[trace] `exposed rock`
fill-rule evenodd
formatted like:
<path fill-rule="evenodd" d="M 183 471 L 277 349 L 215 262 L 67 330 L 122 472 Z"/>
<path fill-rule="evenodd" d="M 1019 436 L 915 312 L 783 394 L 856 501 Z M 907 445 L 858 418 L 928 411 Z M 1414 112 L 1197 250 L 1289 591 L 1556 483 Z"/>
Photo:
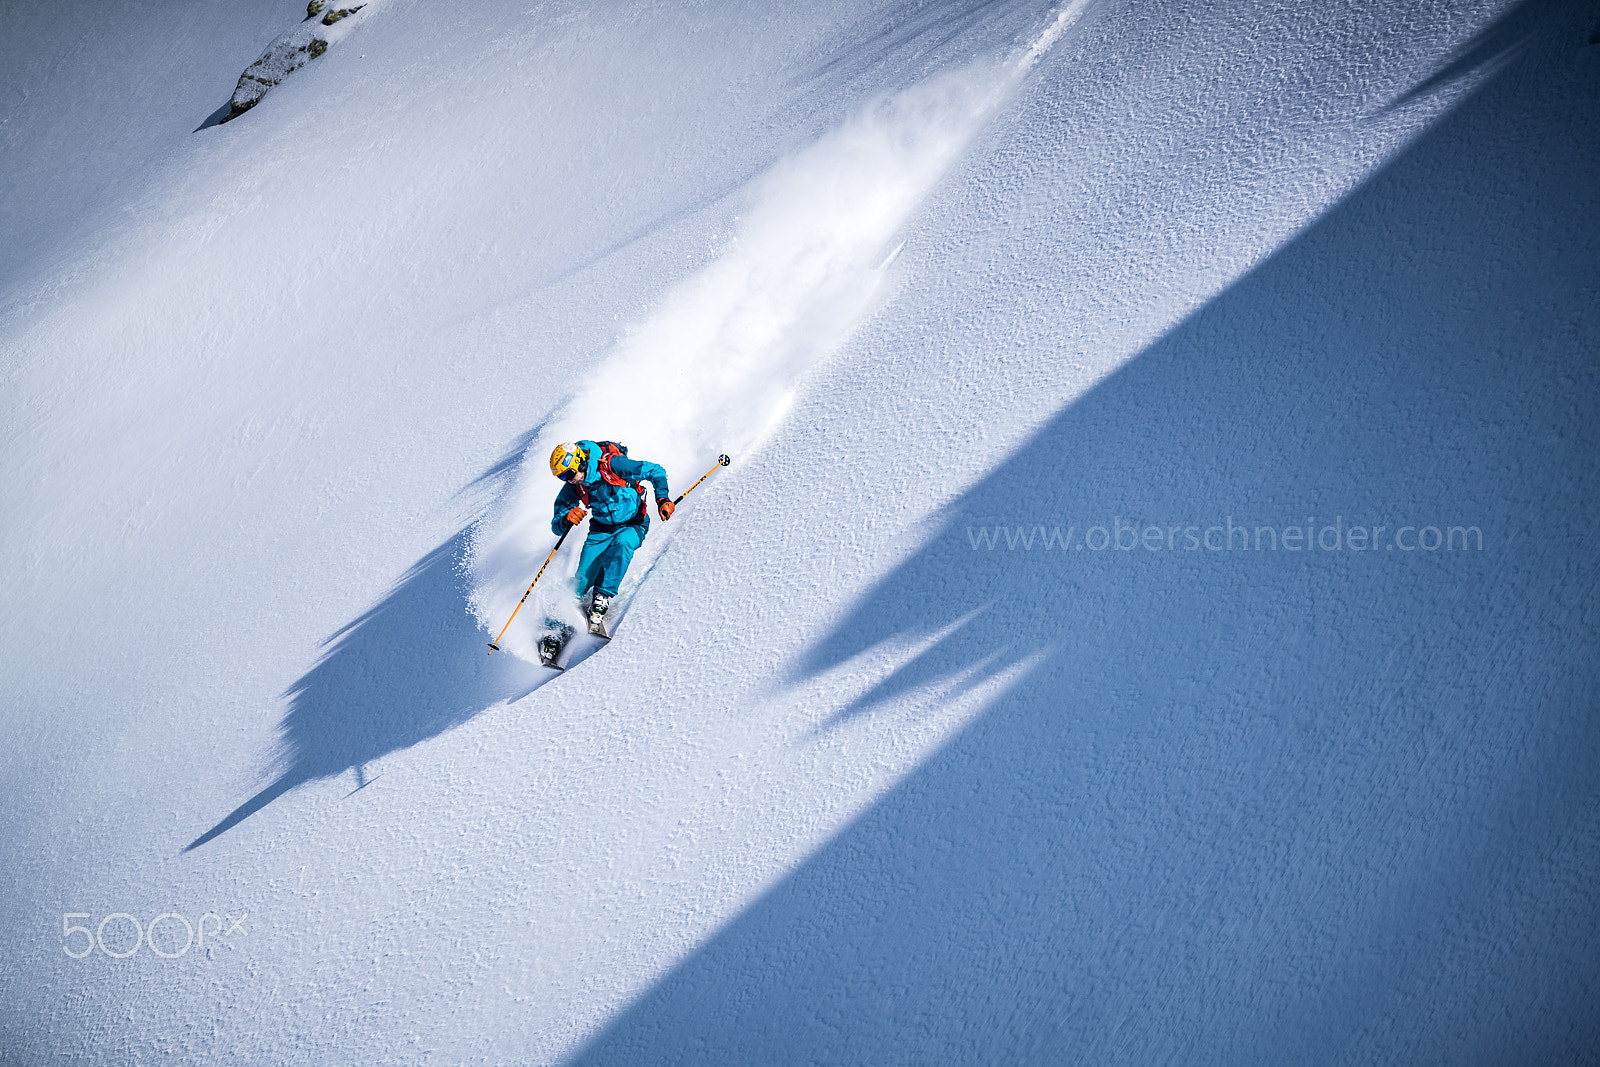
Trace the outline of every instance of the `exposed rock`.
<path fill-rule="evenodd" d="M 341 38 L 353 28 L 353 23 L 343 22 L 349 17 L 372 6 L 371 2 L 333 9 L 328 0 L 310 0 L 307 6 L 306 22 L 273 41 L 259 59 L 244 71 L 229 102 L 229 115 L 220 121 L 228 121 L 253 107 L 270 90 L 291 73 L 324 53 L 333 42 Z M 319 14 L 323 16 L 319 25 L 306 25 Z"/>
<path fill-rule="evenodd" d="M 230 101 L 230 119 L 253 107 L 267 92 L 289 74 L 326 51 L 327 41 L 311 32 L 293 32 L 276 39 L 261 57 L 243 72 Z"/>

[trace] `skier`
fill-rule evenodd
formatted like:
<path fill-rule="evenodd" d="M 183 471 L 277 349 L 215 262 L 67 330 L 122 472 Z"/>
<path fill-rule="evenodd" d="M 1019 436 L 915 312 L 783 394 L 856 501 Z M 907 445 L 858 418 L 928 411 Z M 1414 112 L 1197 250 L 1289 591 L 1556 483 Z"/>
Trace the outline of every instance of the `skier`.
<path fill-rule="evenodd" d="M 651 482 L 661 520 L 669 520 L 674 511 L 665 470 L 656 463 L 628 458 L 626 448 L 616 443 L 585 440 L 557 445 L 550 457 L 551 474 L 564 482 L 555 500 L 551 530 L 561 536 L 588 517 L 592 518 L 575 577 L 575 591 L 580 602 L 593 591 L 586 611 L 590 631 L 606 638 L 605 615 L 633 556 L 648 532 L 649 518 L 643 482 Z M 540 641 L 540 659 L 552 666 L 572 629 L 555 622 L 558 629 Z"/>

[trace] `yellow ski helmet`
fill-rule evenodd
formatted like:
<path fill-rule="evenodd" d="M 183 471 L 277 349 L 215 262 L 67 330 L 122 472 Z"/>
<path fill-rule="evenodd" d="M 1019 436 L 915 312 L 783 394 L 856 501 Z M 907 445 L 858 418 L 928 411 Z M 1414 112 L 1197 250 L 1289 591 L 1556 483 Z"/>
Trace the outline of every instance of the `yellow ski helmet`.
<path fill-rule="evenodd" d="M 581 475 L 587 458 L 584 452 L 574 443 L 562 443 L 555 448 L 550 457 L 550 468 L 553 475 L 563 480 L 568 480 L 575 475 Z"/>

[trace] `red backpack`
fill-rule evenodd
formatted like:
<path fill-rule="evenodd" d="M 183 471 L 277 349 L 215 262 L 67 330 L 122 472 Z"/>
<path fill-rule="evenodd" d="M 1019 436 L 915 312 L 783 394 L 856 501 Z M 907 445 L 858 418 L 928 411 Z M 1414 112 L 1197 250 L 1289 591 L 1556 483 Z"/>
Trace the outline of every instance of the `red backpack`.
<path fill-rule="evenodd" d="M 631 483 L 613 472 L 610 465 L 611 458 L 619 455 L 627 457 L 627 448 L 613 441 L 598 442 L 601 448 L 601 454 L 598 461 L 598 472 L 606 483 L 619 487 L 633 487 L 640 498 L 638 517 L 647 516 L 648 507 L 646 503 L 645 484 L 643 480 Z M 577 482 L 576 487 L 585 508 L 591 510 L 588 489 L 584 483 Z"/>

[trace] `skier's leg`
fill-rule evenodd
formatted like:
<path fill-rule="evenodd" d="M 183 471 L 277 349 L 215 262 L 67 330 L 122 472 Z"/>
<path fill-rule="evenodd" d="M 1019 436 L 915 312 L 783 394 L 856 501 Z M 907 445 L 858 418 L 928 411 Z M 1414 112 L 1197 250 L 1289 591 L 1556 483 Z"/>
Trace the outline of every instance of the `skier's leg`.
<path fill-rule="evenodd" d="M 591 529 L 585 542 L 576 571 L 574 582 L 576 596 L 581 600 L 601 579 L 601 571 L 603 567 L 602 557 L 611 544 L 615 534 L 596 531 Z"/>
<path fill-rule="evenodd" d="M 605 550 L 596 558 L 594 592 L 589 608 L 588 617 L 590 631 L 605 637 L 610 636 L 606 623 L 607 612 L 635 551 L 643 540 L 644 530 L 641 526 L 628 526 L 617 530 Z"/>
<path fill-rule="evenodd" d="M 640 524 L 620 527 L 612 536 L 610 542 L 595 558 L 594 584 L 597 593 L 610 597 L 615 596 L 636 550 L 641 546 L 646 531 Z"/>

